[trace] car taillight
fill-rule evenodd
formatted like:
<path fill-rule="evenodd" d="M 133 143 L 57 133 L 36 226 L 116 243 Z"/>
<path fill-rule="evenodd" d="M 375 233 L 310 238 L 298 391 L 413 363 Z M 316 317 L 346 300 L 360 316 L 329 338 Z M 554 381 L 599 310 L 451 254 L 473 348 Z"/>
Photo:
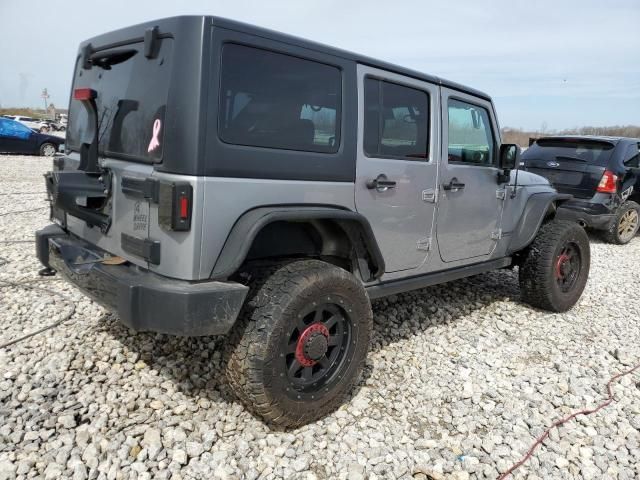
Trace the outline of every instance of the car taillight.
<path fill-rule="evenodd" d="M 604 193 L 617 193 L 617 182 L 618 178 L 615 174 L 608 170 L 607 169 L 601 179 L 597 188 L 597 192 Z"/>
<path fill-rule="evenodd" d="M 192 211 L 192 186 L 186 182 L 160 182 L 158 198 L 158 219 L 160 226 L 168 230 L 177 231 L 186 231 L 190 230 L 191 217 Z"/>
<path fill-rule="evenodd" d="M 189 214 L 189 198 L 186 196 L 181 196 L 179 197 L 180 205 L 180 219 L 183 220 L 188 218 Z"/>
<path fill-rule="evenodd" d="M 97 98 L 97 92 L 90 88 L 79 88 L 74 90 L 73 94 L 73 98 L 76 100 L 85 101 Z"/>

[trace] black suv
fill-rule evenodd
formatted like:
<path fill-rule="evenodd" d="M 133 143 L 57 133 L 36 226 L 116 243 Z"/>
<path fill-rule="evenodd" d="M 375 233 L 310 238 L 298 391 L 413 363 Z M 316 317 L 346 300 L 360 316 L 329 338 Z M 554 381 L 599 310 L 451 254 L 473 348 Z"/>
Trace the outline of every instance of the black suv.
<path fill-rule="evenodd" d="M 541 175 L 548 179 L 560 193 L 567 193 L 573 195 L 573 199 L 562 204 L 558 211 L 558 217 L 576 221 L 586 227 L 603 231 L 605 240 L 611 243 L 626 244 L 638 233 L 640 208 L 637 202 L 640 198 L 640 140 L 634 138 L 594 136 L 554 136 L 537 139 L 522 155 L 522 165 L 525 170 Z"/>

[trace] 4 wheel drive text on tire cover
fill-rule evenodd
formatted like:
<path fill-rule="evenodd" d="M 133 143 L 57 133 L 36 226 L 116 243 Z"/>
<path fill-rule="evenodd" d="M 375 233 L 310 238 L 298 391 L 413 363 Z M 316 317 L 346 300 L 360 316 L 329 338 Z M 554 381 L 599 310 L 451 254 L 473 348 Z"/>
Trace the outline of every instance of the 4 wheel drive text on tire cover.
<path fill-rule="evenodd" d="M 560 313 L 577 303 L 588 278 L 590 254 L 587 236 L 578 224 L 555 219 L 555 212 L 571 196 L 558 193 L 542 176 L 515 170 L 520 156 L 518 146 L 502 144 L 493 104 L 488 95 L 455 83 L 293 37 L 214 17 L 175 17 L 134 26 L 82 42 L 77 56 L 64 157 L 58 158 L 46 178 L 53 224 L 37 232 L 37 255 L 47 269 L 59 272 L 98 302 L 112 310 L 131 328 L 180 335 L 229 334 L 226 351 L 228 380 L 240 399 L 255 413 L 275 425 L 298 426 L 321 417 L 339 406 L 358 380 L 372 331 L 371 299 L 502 268 L 519 266 L 522 299 L 537 307 Z"/>

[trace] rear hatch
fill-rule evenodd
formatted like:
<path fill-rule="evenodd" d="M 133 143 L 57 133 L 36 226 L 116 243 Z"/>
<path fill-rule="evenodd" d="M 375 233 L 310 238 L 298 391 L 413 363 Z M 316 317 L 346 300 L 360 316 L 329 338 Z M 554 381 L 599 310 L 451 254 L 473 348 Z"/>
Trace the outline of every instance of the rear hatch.
<path fill-rule="evenodd" d="M 173 278 L 192 279 L 199 266 L 200 231 L 191 225 L 191 215 L 195 208 L 193 201 L 197 194 L 198 180 L 193 164 L 195 139 L 199 111 L 188 102 L 200 102 L 199 76 L 190 74 L 194 70 L 198 73 L 201 52 L 203 19 L 194 17 L 176 17 L 109 33 L 81 44 L 75 66 L 68 122 L 65 157 L 54 161 L 54 172 L 47 177 L 49 191 L 54 202 L 53 216 L 71 232 L 97 246 L 134 264 Z M 188 219 L 175 217 L 175 208 L 182 200 L 181 214 L 188 213 Z M 177 50 L 187 53 L 178 56 Z M 180 91 L 172 94 L 172 88 Z"/>
<path fill-rule="evenodd" d="M 525 170 L 538 174 L 548 179 L 553 186 L 561 193 L 567 193 L 579 198 L 592 198 L 605 171 L 615 147 L 614 143 L 597 139 L 590 139 L 570 137 L 551 137 L 539 139 L 523 153 L 522 159 Z"/>

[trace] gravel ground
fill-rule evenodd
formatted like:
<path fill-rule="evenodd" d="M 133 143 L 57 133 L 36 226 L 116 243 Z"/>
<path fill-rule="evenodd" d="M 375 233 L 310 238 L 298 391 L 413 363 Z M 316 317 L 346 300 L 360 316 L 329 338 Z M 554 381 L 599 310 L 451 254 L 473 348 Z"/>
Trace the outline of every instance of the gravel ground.
<path fill-rule="evenodd" d="M 1 244 L 0 281 L 32 281 L 67 295 L 67 299 L 23 287 L 0 287 L 0 344 L 65 317 L 75 305 L 73 317 L 58 327 L 0 351 L 0 478 L 115 478 L 161 479 L 165 478 L 438 479 L 495 478 L 523 455 L 536 436 L 555 420 L 576 409 L 595 405 L 605 398 L 608 378 L 640 361 L 640 237 L 625 247 L 606 245 L 592 237 L 592 275 L 580 304 L 567 314 L 548 314 L 520 304 L 515 272 L 495 272 L 374 302 L 375 330 L 365 374 L 349 403 L 323 420 L 294 431 L 273 431 L 248 413 L 227 393 L 221 373 L 220 338 L 184 339 L 152 334 L 135 334 L 119 324 L 113 316 L 55 277 L 40 280 L 32 243 Z M 617 402 L 593 416 L 581 416 L 555 431 L 514 478 L 540 479 L 571 478 L 640 479 L 640 373 L 623 377 L 613 389 Z M 34 230 L 47 224 L 44 194 L 20 196 L 10 192 L 43 192 L 42 176 L 51 160 L 34 157 L 0 157 L 0 240 L 30 240 Z M 38 208 L 30 213 L 4 214 Z"/>

